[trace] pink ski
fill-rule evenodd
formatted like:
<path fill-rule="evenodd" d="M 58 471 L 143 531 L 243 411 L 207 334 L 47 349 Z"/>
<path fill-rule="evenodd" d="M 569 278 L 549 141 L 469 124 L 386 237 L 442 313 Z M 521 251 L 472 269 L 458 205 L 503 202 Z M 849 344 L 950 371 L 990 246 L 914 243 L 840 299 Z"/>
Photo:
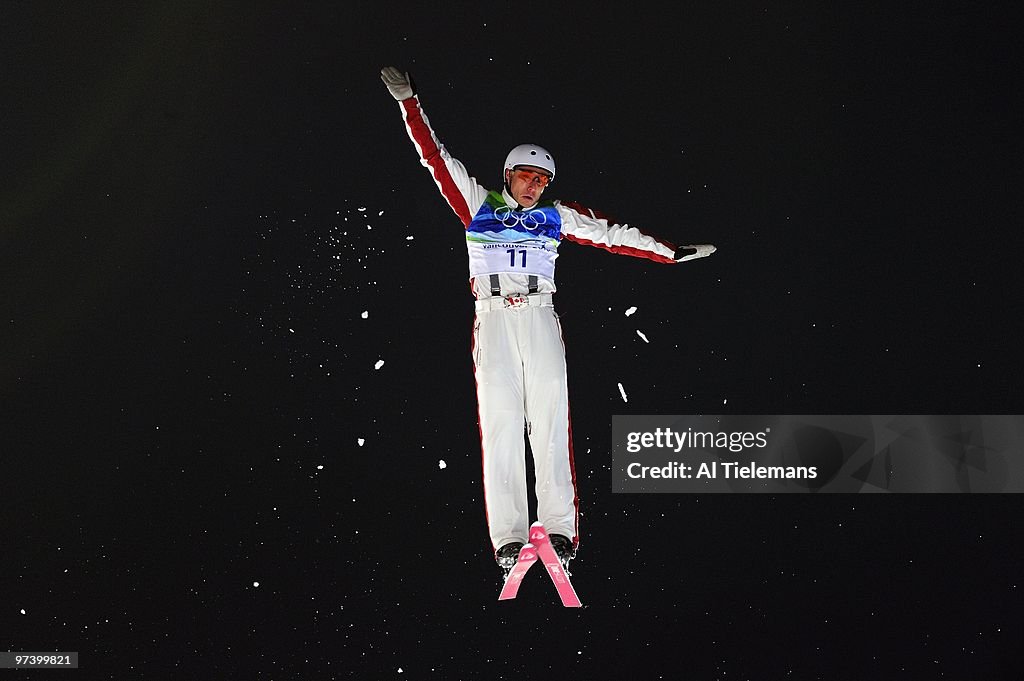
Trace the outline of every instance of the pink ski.
<path fill-rule="evenodd" d="M 537 551 L 533 544 L 527 543 L 521 549 L 516 563 L 507 577 L 503 588 L 499 596 L 499 600 L 505 600 L 512 599 L 516 597 L 520 585 L 527 572 L 537 560 Z"/>
<path fill-rule="evenodd" d="M 545 567 L 561 599 L 563 606 L 568 607 L 581 607 L 581 603 L 554 549 L 550 543 L 547 532 L 542 523 L 536 522 L 531 526 L 530 535 L 530 543 L 536 547 L 536 551 Z"/>
<path fill-rule="evenodd" d="M 544 565 L 565 607 L 581 607 L 581 603 L 573 588 L 569 578 L 550 543 L 547 532 L 542 523 L 536 522 L 530 527 L 530 541 L 521 548 L 516 564 L 510 572 L 499 596 L 499 600 L 507 600 L 516 598 L 520 586 L 527 572 L 539 558 Z"/>

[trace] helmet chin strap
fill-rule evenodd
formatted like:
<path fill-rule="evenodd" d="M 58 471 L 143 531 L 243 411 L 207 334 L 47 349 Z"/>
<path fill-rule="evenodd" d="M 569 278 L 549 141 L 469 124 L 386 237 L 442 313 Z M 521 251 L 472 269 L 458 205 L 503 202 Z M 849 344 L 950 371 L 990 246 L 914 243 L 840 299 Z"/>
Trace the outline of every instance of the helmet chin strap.
<path fill-rule="evenodd" d="M 504 174 L 505 178 L 504 187 L 507 192 L 513 199 L 516 203 L 514 210 L 520 210 L 524 207 L 518 201 L 514 195 L 511 188 L 510 184 L 508 180 L 509 174 L 513 170 L 506 170 Z"/>

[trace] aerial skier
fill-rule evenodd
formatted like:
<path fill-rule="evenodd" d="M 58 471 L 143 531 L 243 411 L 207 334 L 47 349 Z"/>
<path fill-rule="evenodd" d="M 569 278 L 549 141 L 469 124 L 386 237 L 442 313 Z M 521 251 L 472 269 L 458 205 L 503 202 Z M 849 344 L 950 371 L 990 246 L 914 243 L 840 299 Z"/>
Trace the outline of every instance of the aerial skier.
<path fill-rule="evenodd" d="M 559 320 L 553 309 L 557 249 L 563 239 L 621 254 L 672 264 L 712 255 L 716 247 L 705 244 L 679 247 L 579 204 L 541 198 L 557 173 L 552 153 L 533 143 L 514 147 L 505 158 L 502 191 L 489 191 L 470 176 L 463 164 L 449 154 L 432 130 L 408 74 L 394 67 L 384 67 L 380 75 L 391 94 L 399 103 L 407 132 L 443 196 L 465 227 L 470 279 L 476 310 L 472 343 L 482 454 L 486 519 L 496 562 L 506 576 L 513 567 L 531 529 L 527 493 L 525 429 L 534 458 L 538 520 L 546 527 L 550 543 L 564 567 L 574 557 L 579 544 L 579 504 L 573 458 L 565 354 Z"/>

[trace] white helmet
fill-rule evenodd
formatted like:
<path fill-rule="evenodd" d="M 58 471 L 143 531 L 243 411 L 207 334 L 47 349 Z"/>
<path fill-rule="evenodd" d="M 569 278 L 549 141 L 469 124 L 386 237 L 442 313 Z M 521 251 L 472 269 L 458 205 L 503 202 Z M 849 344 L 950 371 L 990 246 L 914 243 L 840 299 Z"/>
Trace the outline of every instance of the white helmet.
<path fill-rule="evenodd" d="M 547 171 L 554 180 L 555 173 L 555 163 L 551 154 L 546 150 L 538 145 L 530 144 L 522 144 L 512 149 L 507 156 L 504 167 L 506 171 L 513 169 L 517 166 L 526 165 L 537 167 Z"/>

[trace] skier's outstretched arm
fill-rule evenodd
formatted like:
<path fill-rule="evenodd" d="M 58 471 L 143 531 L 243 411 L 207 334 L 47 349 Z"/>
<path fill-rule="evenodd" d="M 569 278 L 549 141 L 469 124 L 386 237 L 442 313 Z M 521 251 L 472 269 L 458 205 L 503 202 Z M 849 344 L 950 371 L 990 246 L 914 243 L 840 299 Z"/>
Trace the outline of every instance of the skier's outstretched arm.
<path fill-rule="evenodd" d="M 712 255 L 716 249 L 713 245 L 705 244 L 678 246 L 670 242 L 645 233 L 630 225 L 617 223 L 609 216 L 575 202 L 559 203 L 558 208 L 562 218 L 562 234 L 571 241 L 604 249 L 613 253 L 644 258 L 663 263 L 683 262 Z"/>
<path fill-rule="evenodd" d="M 381 78 L 394 98 L 399 102 L 408 135 L 413 142 L 423 164 L 430 172 L 442 195 L 465 226 L 469 225 L 473 217 L 473 210 L 484 202 L 488 192 L 471 177 L 462 163 L 450 155 L 437 138 L 422 107 L 409 74 L 391 66 L 381 69 Z"/>

